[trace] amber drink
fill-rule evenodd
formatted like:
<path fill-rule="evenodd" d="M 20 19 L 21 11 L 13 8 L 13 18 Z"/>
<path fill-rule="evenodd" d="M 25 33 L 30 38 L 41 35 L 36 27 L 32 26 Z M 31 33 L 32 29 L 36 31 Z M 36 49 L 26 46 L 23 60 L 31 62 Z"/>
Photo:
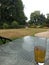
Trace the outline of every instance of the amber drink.
<path fill-rule="evenodd" d="M 34 55 L 35 65 L 42 65 L 40 64 L 44 65 L 46 54 L 46 50 L 47 42 L 47 38 L 37 37 L 35 37 L 34 40 Z"/>
<path fill-rule="evenodd" d="M 34 49 L 35 60 L 38 64 L 39 62 L 42 63 L 46 60 L 45 59 L 46 49 L 44 47 L 40 46 L 35 46 Z"/>

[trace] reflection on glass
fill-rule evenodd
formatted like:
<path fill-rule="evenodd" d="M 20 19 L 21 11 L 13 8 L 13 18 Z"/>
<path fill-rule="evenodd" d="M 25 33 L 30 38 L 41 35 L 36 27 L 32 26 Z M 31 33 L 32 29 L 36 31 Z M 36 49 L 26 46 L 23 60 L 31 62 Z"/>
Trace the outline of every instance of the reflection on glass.
<path fill-rule="evenodd" d="M 37 65 L 44 65 L 45 59 L 46 51 L 47 39 L 45 38 L 35 37 L 34 40 L 34 57 L 36 64 Z"/>

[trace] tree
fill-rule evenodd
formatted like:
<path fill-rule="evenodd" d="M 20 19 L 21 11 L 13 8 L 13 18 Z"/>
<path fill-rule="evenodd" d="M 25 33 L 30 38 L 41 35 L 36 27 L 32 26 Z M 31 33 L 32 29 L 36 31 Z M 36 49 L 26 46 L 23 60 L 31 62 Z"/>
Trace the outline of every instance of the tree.
<path fill-rule="evenodd" d="M 32 13 L 31 12 L 30 19 L 30 24 L 38 25 L 42 25 L 45 24 L 45 16 L 42 14 L 40 14 L 40 11 L 36 11 Z"/>
<path fill-rule="evenodd" d="M 31 13 L 30 18 L 30 24 L 34 24 L 37 25 L 38 18 L 40 14 L 40 11 L 33 11 L 35 12 Z"/>
<path fill-rule="evenodd" d="M 46 22 L 46 26 L 49 27 L 49 12 L 47 15 Z"/>
<path fill-rule="evenodd" d="M 24 25 L 27 18 L 24 13 L 24 8 L 22 0 L 0 0 L 0 22 L 1 24 L 1 20 L 3 24 L 4 22 L 8 24 L 11 24 L 13 20 L 14 21 L 18 21 L 19 24 L 22 25 L 20 24 Z"/>
<path fill-rule="evenodd" d="M 19 23 L 20 25 L 25 24 L 25 20 L 27 19 L 25 16 L 23 9 L 24 9 L 23 4 L 21 0 L 16 0 L 18 1 L 14 0 L 17 1 L 15 3 L 15 7 L 16 5 L 15 9 L 17 12 L 15 14 L 15 18 Z"/>

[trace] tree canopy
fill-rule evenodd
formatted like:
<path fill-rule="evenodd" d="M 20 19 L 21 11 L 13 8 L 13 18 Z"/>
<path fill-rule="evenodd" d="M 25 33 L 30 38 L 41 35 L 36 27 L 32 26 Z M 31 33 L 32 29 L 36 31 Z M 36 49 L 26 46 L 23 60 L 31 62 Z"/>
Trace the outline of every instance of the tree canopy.
<path fill-rule="evenodd" d="M 20 0 L 0 0 L 0 24 L 1 26 L 4 22 L 10 24 L 13 22 L 11 21 L 17 21 L 20 25 L 24 25 L 27 18 L 24 13 L 24 9 L 23 2 Z"/>
<path fill-rule="evenodd" d="M 29 23 L 32 25 L 45 25 L 47 20 L 46 19 L 45 15 L 41 14 L 40 11 L 34 11 L 32 14 L 31 12 L 30 19 Z"/>

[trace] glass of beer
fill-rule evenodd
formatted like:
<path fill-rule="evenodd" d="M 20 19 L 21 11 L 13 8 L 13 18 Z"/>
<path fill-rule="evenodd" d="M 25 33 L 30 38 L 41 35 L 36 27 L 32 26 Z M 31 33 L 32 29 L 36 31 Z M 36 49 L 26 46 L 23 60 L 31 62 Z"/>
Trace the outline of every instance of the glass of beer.
<path fill-rule="evenodd" d="M 35 65 L 44 65 L 46 53 L 47 39 L 45 38 L 41 38 L 43 37 L 39 38 L 41 37 L 35 37 L 34 40 L 34 53 Z"/>

